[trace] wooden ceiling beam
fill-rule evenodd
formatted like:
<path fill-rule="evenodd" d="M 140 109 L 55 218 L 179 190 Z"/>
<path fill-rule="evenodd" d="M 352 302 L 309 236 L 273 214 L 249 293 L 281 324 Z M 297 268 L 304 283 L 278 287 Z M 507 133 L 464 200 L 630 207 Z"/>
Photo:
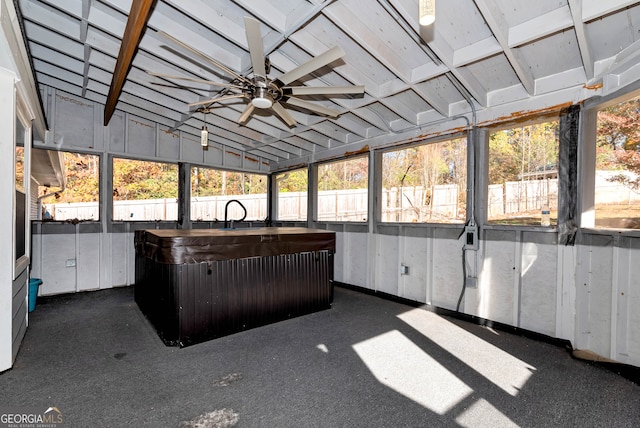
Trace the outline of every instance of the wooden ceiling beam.
<path fill-rule="evenodd" d="M 145 29 L 149 17 L 152 11 L 156 0 L 137 0 L 132 2 L 131 8 L 123 36 L 106 103 L 104 115 L 104 126 L 107 126 L 113 114 L 136 52 Z"/>

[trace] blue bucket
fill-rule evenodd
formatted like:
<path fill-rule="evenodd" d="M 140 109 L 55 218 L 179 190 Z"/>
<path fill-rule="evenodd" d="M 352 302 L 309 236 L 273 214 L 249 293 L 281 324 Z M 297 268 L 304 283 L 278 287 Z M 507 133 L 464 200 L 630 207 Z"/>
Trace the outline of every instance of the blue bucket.
<path fill-rule="evenodd" d="M 35 309 L 37 296 L 39 287 L 43 281 L 38 278 L 31 278 L 29 282 L 29 292 L 28 296 L 29 304 L 29 312 L 31 312 Z"/>

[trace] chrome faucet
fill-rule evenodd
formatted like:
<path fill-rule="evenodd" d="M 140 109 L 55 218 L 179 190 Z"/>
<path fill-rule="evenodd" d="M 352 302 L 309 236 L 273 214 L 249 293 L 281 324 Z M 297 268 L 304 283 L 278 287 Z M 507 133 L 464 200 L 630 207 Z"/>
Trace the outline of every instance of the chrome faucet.
<path fill-rule="evenodd" d="M 230 203 L 235 202 L 239 204 L 243 210 L 244 214 L 241 219 L 234 221 L 242 221 L 246 218 L 247 212 L 245 207 L 240 201 L 235 199 L 230 199 L 225 205 L 224 224 L 224 228 L 227 229 L 228 227 L 228 207 Z M 231 220 L 231 228 L 233 228 L 233 221 L 235 220 Z"/>

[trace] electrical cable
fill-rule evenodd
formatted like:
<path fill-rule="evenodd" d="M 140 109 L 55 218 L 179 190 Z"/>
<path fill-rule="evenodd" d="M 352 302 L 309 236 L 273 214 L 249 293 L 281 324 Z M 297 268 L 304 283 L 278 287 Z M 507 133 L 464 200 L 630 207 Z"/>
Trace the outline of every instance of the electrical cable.
<path fill-rule="evenodd" d="M 462 255 L 462 260 L 463 278 L 465 278 L 463 282 L 463 286 L 457 302 L 456 308 L 456 312 L 459 312 L 460 306 L 465 293 L 466 287 L 466 275 L 467 271 L 466 266 L 466 249 L 463 248 Z"/>

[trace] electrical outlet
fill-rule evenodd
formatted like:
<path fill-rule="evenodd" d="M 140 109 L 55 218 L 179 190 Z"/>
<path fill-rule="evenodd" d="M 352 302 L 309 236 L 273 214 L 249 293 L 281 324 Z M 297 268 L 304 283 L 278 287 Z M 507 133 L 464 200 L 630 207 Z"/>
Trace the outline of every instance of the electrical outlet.
<path fill-rule="evenodd" d="M 409 275 L 409 266 L 407 266 L 403 264 L 401 264 L 400 269 L 400 274 L 403 275 Z"/>
<path fill-rule="evenodd" d="M 76 267 L 76 259 L 67 259 L 65 263 L 65 267 Z"/>
<path fill-rule="evenodd" d="M 465 240 L 464 249 L 474 250 L 478 250 L 478 230 L 477 226 L 465 226 L 464 238 Z"/>

